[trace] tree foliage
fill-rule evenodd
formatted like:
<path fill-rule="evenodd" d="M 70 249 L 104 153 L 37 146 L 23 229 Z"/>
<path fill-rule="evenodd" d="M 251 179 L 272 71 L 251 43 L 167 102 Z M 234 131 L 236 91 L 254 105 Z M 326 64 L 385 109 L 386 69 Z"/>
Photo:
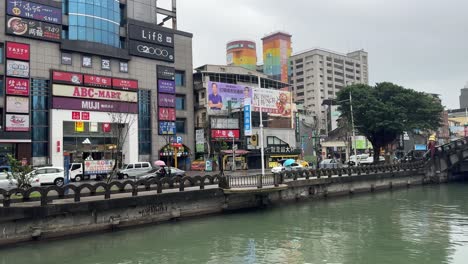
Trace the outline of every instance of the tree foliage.
<path fill-rule="evenodd" d="M 362 84 L 357 84 L 348 86 L 337 94 L 337 100 L 339 103 L 339 110 L 347 120 L 351 120 L 350 103 L 350 92 L 352 97 L 353 116 L 356 130 L 366 137 L 373 144 L 374 150 L 374 161 L 377 162 L 380 154 L 380 148 L 392 142 L 405 131 L 409 131 L 417 129 L 424 131 L 431 130 L 435 130 L 440 127 L 441 121 L 442 105 L 433 96 L 402 87 L 389 82 L 377 83 L 374 87 Z"/>
<path fill-rule="evenodd" d="M 11 169 L 11 173 L 8 174 L 8 177 L 10 180 L 13 179 L 15 180 L 18 188 L 25 189 L 29 188 L 31 186 L 31 182 L 34 175 L 30 174 L 29 174 L 32 170 L 33 169 L 29 166 L 25 166 L 19 161 L 15 159 L 12 155 L 9 154 L 7 155 L 8 163 Z"/>

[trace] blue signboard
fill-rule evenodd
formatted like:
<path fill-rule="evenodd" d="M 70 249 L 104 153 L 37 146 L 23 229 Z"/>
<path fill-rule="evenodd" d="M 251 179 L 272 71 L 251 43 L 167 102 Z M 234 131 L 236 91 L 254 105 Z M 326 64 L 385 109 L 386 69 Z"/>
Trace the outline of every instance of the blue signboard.
<path fill-rule="evenodd" d="M 251 114 L 251 98 L 245 98 L 244 101 L 244 134 L 247 136 L 251 136 L 252 134 Z"/>
<path fill-rule="evenodd" d="M 427 146 L 424 144 L 415 144 L 415 150 L 420 150 L 422 151 L 427 150 Z"/>
<path fill-rule="evenodd" d="M 62 24 L 62 11 L 61 9 L 27 1 L 17 0 L 7 0 L 7 14 L 9 15 L 26 18 L 52 23 L 58 24 Z"/>
<path fill-rule="evenodd" d="M 163 121 L 159 122 L 159 135 L 172 135 L 176 134 L 176 127 L 175 122 L 168 122 Z"/>

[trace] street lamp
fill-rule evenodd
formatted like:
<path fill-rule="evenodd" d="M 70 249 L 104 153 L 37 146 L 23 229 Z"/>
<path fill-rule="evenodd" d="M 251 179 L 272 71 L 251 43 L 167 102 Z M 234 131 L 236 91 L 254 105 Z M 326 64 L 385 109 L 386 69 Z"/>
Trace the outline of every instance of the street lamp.
<path fill-rule="evenodd" d="M 265 168 L 264 149 L 264 140 L 263 121 L 262 108 L 262 104 L 261 100 L 259 104 L 260 106 L 260 141 L 261 159 L 261 171 L 262 179 L 265 174 Z M 258 85 L 260 89 L 261 87 L 261 78 L 262 77 L 258 76 Z"/>

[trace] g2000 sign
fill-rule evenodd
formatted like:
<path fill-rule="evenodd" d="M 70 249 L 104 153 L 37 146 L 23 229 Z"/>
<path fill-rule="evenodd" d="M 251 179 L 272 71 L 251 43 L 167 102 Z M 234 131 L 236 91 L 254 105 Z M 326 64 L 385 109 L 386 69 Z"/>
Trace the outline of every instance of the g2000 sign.
<path fill-rule="evenodd" d="M 153 59 L 166 61 L 170 62 L 174 62 L 174 50 L 173 48 L 161 46 L 153 44 L 136 41 L 130 40 L 129 43 L 129 54 L 133 55 Z"/>

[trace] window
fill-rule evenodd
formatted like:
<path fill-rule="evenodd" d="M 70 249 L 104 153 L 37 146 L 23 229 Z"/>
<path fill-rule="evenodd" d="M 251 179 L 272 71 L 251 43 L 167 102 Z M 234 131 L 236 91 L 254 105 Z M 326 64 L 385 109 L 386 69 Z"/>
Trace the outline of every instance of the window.
<path fill-rule="evenodd" d="M 41 79 L 31 79 L 31 125 L 32 147 L 32 157 L 45 157 L 49 156 L 49 117 L 49 81 Z"/>
<path fill-rule="evenodd" d="M 3 63 L 4 46 L 4 44 L 2 43 L 0 43 L 0 63 Z"/>
<path fill-rule="evenodd" d="M 205 97 L 205 92 L 201 92 L 201 99 L 204 99 Z"/>
<path fill-rule="evenodd" d="M 147 163 L 143 163 L 142 166 L 144 168 L 149 168 L 149 164 Z"/>
<path fill-rule="evenodd" d="M 185 96 L 183 95 L 177 95 L 176 98 L 176 110 L 185 110 Z"/>
<path fill-rule="evenodd" d="M 38 169 L 37 171 L 36 169 L 36 174 L 39 174 L 37 175 L 41 174 L 45 174 L 46 173 L 46 169 Z"/>
<path fill-rule="evenodd" d="M 128 73 L 128 62 L 120 62 L 119 64 L 119 68 L 120 72 L 127 73 Z"/>
<path fill-rule="evenodd" d="M 139 133 L 138 131 L 139 147 L 139 155 L 150 155 L 151 153 L 151 120 L 151 91 L 149 90 L 140 89 L 138 92 L 138 102 L 139 106 L 138 125 Z"/>
<path fill-rule="evenodd" d="M 177 119 L 176 122 L 176 133 L 184 134 L 186 133 L 185 128 L 186 119 Z"/>
<path fill-rule="evenodd" d="M 127 169 L 133 169 L 134 168 L 133 164 L 129 164 L 127 167 Z"/>
<path fill-rule="evenodd" d="M 65 7 L 64 10 L 68 10 L 69 20 L 69 30 L 67 38 L 71 40 L 81 40 L 100 43 L 116 47 L 121 47 L 120 36 L 120 27 L 122 20 L 122 10 L 120 7 L 119 1 L 111 0 L 102 0 L 98 1 L 88 0 L 69 0 L 64 3 Z"/>
<path fill-rule="evenodd" d="M 57 173 L 60 171 L 58 169 L 52 168 L 48 168 L 50 169 L 46 169 L 46 173 L 49 173 L 47 174 L 52 173 Z"/>
<path fill-rule="evenodd" d="M 175 78 L 176 86 L 185 86 L 185 72 L 183 71 L 178 71 L 176 70 L 175 74 Z"/>
<path fill-rule="evenodd" d="M 142 164 L 141 163 L 137 163 L 136 165 L 135 163 L 135 168 L 138 169 L 138 168 L 142 168 Z"/>

